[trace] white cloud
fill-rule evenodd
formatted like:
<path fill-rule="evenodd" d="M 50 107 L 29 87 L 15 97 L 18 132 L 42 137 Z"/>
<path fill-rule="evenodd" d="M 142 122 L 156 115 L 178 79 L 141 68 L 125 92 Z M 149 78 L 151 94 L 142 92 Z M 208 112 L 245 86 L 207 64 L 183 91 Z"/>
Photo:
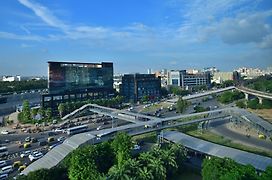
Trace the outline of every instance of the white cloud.
<path fill-rule="evenodd" d="M 37 16 L 41 18 L 44 22 L 53 27 L 59 28 L 63 30 L 67 30 L 68 28 L 68 26 L 60 20 L 54 16 L 52 12 L 45 7 L 39 4 L 34 2 L 30 2 L 29 0 L 18 0 L 21 4 L 27 7 L 33 11 Z"/>

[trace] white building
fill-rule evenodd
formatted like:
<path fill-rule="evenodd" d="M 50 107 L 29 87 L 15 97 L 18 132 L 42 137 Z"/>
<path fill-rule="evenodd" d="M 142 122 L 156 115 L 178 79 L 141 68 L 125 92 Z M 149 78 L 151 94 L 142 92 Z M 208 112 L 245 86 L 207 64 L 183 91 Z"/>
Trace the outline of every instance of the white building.
<path fill-rule="evenodd" d="M 21 81 L 21 76 L 17 75 L 15 76 L 3 76 L 2 81 L 6 81 L 10 82 L 17 81 Z"/>

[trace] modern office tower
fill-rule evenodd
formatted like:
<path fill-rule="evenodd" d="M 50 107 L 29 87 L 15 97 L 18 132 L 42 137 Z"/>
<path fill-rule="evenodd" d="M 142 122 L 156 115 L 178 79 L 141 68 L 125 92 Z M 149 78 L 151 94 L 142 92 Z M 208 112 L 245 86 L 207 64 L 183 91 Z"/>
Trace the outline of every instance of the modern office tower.
<path fill-rule="evenodd" d="M 131 102 L 135 102 L 140 101 L 145 97 L 147 97 L 151 100 L 155 99 L 161 95 L 161 82 L 160 78 L 155 77 L 155 74 L 125 74 L 122 78 L 122 85 L 120 90 L 121 94 L 121 95 L 125 97 L 127 101 Z"/>
<path fill-rule="evenodd" d="M 58 104 L 62 102 L 73 101 L 79 101 L 89 99 L 93 99 L 112 96 L 113 90 L 113 63 L 109 62 L 95 63 L 67 62 L 58 62 L 48 61 L 48 94 L 44 94 L 42 97 L 42 106 L 47 107 L 56 108 Z"/>

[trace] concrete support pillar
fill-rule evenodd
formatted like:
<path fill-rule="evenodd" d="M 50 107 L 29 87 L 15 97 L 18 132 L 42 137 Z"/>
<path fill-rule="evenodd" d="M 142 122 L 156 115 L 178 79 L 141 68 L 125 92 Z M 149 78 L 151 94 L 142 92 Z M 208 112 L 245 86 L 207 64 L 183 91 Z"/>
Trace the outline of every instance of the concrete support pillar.
<path fill-rule="evenodd" d="M 259 97 L 258 96 L 259 102 L 259 104 L 262 104 L 263 102 L 263 98 Z"/>
<path fill-rule="evenodd" d="M 245 96 L 245 98 L 248 102 L 249 98 L 249 94 L 245 93 L 244 92 Z"/>

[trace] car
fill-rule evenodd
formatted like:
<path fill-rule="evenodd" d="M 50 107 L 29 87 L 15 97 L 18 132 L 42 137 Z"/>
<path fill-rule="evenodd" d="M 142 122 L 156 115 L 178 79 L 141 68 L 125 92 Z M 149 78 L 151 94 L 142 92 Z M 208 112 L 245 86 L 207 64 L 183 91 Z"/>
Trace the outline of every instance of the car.
<path fill-rule="evenodd" d="M 28 148 L 31 147 L 31 143 L 25 143 L 24 146 L 24 148 Z"/>
<path fill-rule="evenodd" d="M 1 169 L 1 173 L 4 174 L 8 173 L 6 174 L 8 174 L 12 172 L 13 170 L 13 169 L 12 165 L 8 165 L 10 166 L 6 166 Z"/>
<path fill-rule="evenodd" d="M 20 167 L 22 163 L 21 162 L 21 161 L 15 161 L 13 164 L 13 168 L 19 168 L 19 165 Z"/>
<path fill-rule="evenodd" d="M 98 126 L 97 129 L 98 132 L 102 127 L 103 126 Z"/>
<path fill-rule="evenodd" d="M 141 147 L 137 144 L 135 144 L 133 148 L 135 150 L 140 150 Z"/>
<path fill-rule="evenodd" d="M 0 132 L 2 133 L 1 134 L 5 135 L 9 134 L 9 131 L 5 130 L 4 130 Z"/>
<path fill-rule="evenodd" d="M 23 165 L 19 167 L 18 170 L 20 172 L 22 172 L 26 167 L 26 165 Z"/>
<path fill-rule="evenodd" d="M 65 140 L 65 138 L 66 137 L 62 136 L 57 139 L 60 143 L 61 142 Z"/>
<path fill-rule="evenodd" d="M 1 160 L 0 163 L 0 168 L 1 168 L 7 165 L 7 162 L 5 160 Z"/>
<path fill-rule="evenodd" d="M 32 153 L 29 157 L 29 158 L 31 162 L 41 158 L 42 156 L 43 158 L 43 154 L 40 152 L 37 153 L 32 155 Z"/>
<path fill-rule="evenodd" d="M 6 173 L 4 174 L 0 174 L 0 180 L 4 180 L 8 179 L 8 174 Z"/>
<path fill-rule="evenodd" d="M 48 137 L 47 142 L 49 143 L 54 141 L 55 140 L 54 137 Z"/>
<path fill-rule="evenodd" d="M 20 155 L 21 159 L 22 158 L 29 156 L 31 153 L 31 151 L 26 151 L 21 154 Z"/>
<path fill-rule="evenodd" d="M 44 141 L 39 141 L 39 146 L 43 146 L 47 145 L 47 141 L 43 140 Z"/>
<path fill-rule="evenodd" d="M 31 136 L 30 138 L 29 136 L 25 138 L 25 142 L 30 142 L 31 140 Z"/>
<path fill-rule="evenodd" d="M 39 141 L 38 140 L 37 138 L 31 138 L 31 143 L 35 143 Z"/>
<path fill-rule="evenodd" d="M 63 130 L 59 128 L 56 128 L 54 131 L 54 132 L 59 133 L 63 133 Z"/>

